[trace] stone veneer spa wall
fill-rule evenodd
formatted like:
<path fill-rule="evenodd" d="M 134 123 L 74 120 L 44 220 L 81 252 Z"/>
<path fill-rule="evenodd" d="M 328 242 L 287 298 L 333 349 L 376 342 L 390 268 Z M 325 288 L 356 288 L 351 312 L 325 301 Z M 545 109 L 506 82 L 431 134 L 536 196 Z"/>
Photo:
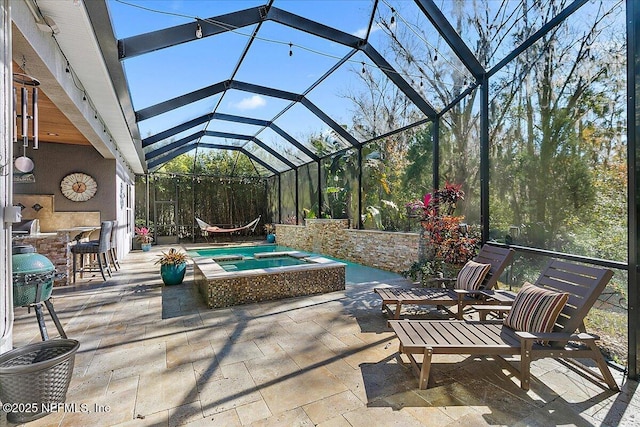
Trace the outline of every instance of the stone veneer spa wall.
<path fill-rule="evenodd" d="M 345 289 L 345 283 L 346 265 L 320 257 L 313 257 L 308 265 L 291 266 L 234 272 L 226 272 L 212 259 L 203 257 L 194 259 L 194 269 L 195 281 L 209 308 L 220 308 L 243 304 L 337 291 Z"/>

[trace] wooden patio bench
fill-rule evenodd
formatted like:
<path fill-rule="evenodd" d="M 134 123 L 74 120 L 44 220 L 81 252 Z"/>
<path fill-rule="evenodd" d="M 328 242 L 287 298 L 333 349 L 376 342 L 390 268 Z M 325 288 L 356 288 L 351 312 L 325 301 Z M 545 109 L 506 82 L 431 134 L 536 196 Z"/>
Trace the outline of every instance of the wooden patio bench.
<path fill-rule="evenodd" d="M 553 260 L 540 275 L 533 287 L 568 294 L 568 299 L 553 326 L 552 332 L 536 333 L 516 330 L 502 323 L 475 321 L 444 320 L 440 321 L 394 320 L 388 322 L 399 339 L 399 353 L 407 356 L 419 380 L 419 389 L 427 388 L 433 354 L 446 354 L 488 355 L 497 357 L 513 373 L 520 378 L 521 388 L 527 391 L 530 387 L 530 364 L 532 360 L 543 358 L 584 358 L 593 360 L 599 369 L 600 375 L 572 360 L 571 362 L 599 380 L 604 381 L 611 390 L 619 389 L 596 343 L 598 336 L 586 333 L 583 320 L 613 275 L 611 270 Z M 519 369 L 506 362 L 502 357 L 520 355 L 520 365 Z M 569 341 L 583 344 L 578 346 L 568 345 Z M 422 362 L 418 361 L 415 355 L 422 355 Z"/>
<path fill-rule="evenodd" d="M 485 244 L 473 261 L 484 264 L 492 264 L 479 289 L 474 290 L 439 288 L 375 288 L 374 292 L 378 294 L 382 300 L 382 312 L 387 312 L 392 319 L 399 319 L 403 305 L 433 305 L 445 308 L 451 317 L 462 319 L 463 311 L 466 306 L 480 303 L 484 292 L 491 291 L 496 285 L 500 276 L 504 270 L 512 261 L 515 254 L 515 250 Z M 458 307 L 455 314 L 448 307 Z M 501 303 L 494 301 L 494 305 Z M 390 308 L 395 305 L 395 309 Z"/>

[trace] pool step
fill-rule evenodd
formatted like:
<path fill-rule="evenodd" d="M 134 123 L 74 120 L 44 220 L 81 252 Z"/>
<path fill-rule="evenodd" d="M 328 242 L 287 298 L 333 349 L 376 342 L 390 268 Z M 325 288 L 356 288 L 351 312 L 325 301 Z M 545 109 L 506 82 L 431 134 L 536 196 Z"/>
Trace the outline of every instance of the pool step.
<path fill-rule="evenodd" d="M 254 255 L 256 259 L 269 258 L 289 256 L 295 258 L 302 259 L 300 258 L 305 258 L 311 256 L 307 253 L 298 251 L 278 251 L 274 252 L 270 252 L 256 253 Z"/>
<path fill-rule="evenodd" d="M 220 261 L 232 261 L 241 260 L 245 258 L 241 255 L 227 254 L 229 255 L 224 255 L 212 256 L 212 259 L 217 262 Z"/>

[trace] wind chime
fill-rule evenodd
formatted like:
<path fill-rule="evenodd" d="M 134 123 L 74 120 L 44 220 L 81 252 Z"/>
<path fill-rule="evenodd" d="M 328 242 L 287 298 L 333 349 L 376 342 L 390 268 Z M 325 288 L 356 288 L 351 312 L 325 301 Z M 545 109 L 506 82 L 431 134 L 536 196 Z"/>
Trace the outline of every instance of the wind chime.
<path fill-rule="evenodd" d="M 17 93 L 18 89 L 14 85 L 13 89 L 14 131 L 14 143 L 18 143 L 18 118 L 20 119 L 21 129 L 20 133 L 22 142 L 23 155 L 17 158 L 14 163 L 15 168 L 20 172 L 25 173 L 31 172 L 34 167 L 33 161 L 26 156 L 26 150 L 29 144 L 29 126 L 32 129 L 31 138 L 33 142 L 33 149 L 39 149 L 38 134 L 38 87 L 40 83 L 38 80 L 26 74 L 18 73 L 13 73 L 13 81 L 19 85 L 20 93 L 20 110 L 18 110 Z M 31 97 L 31 114 L 29 114 L 29 98 Z M 31 96 L 28 95 L 31 87 Z M 28 125 L 31 120 L 31 126 Z"/>

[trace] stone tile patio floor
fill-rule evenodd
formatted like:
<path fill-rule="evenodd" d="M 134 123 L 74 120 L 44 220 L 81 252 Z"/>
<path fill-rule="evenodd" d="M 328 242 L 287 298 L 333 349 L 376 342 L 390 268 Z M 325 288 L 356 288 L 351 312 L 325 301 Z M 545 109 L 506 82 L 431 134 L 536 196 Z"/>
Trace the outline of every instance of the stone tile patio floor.
<path fill-rule="evenodd" d="M 148 252 L 132 252 L 122 263 L 124 268 L 106 283 L 94 277 L 80 280 L 75 287 L 55 289 L 53 302 L 69 337 L 81 342 L 66 403 L 85 404 L 88 412 L 59 411 L 27 425 L 32 426 L 170 426 L 186 424 L 190 426 L 401 426 L 494 425 L 537 426 L 562 425 L 639 425 L 640 397 L 635 381 L 624 381 L 621 373 L 613 372 L 624 391 L 616 394 L 584 378 L 562 363 L 546 359 L 534 363 L 531 391 L 525 393 L 511 376 L 490 358 L 436 357 L 432 375 L 437 385 L 427 390 L 417 390 L 417 381 L 408 366 L 398 362 L 397 341 L 387 327 L 373 288 L 381 283 L 347 284 L 347 291 L 216 310 L 207 309 L 193 285 L 190 271 L 184 285 L 163 288 L 154 260 L 161 247 Z M 14 345 L 18 347 L 40 339 L 34 314 L 21 307 L 15 310 Z M 49 335 L 56 336 L 56 329 L 47 314 Z"/>

